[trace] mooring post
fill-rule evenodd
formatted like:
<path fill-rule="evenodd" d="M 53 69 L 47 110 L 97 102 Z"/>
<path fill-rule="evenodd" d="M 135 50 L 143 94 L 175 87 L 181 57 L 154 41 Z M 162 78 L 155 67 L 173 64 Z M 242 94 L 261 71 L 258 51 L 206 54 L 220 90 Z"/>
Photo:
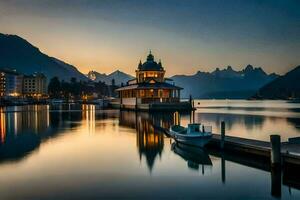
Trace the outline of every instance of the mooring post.
<path fill-rule="evenodd" d="M 177 125 L 177 119 L 176 112 L 174 112 L 173 115 L 173 124 L 176 125 Z"/>
<path fill-rule="evenodd" d="M 192 113 L 192 123 L 195 123 L 195 110 L 193 110 Z"/>
<path fill-rule="evenodd" d="M 173 119 L 174 117 L 174 125 L 180 125 L 180 115 L 178 111 L 177 110 L 174 114 Z"/>
<path fill-rule="evenodd" d="M 223 120 L 221 123 L 221 135 L 220 148 L 223 149 L 224 149 L 225 139 L 225 123 Z"/>
<path fill-rule="evenodd" d="M 280 135 L 270 135 L 271 151 L 271 165 L 274 166 L 276 165 L 279 166 L 281 165 L 281 140 Z"/>

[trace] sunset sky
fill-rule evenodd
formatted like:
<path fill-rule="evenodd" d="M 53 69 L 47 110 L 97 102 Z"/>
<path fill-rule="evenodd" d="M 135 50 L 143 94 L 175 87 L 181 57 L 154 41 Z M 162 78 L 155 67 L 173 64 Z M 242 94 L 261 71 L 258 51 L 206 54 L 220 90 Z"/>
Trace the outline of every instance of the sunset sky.
<path fill-rule="evenodd" d="M 118 69 L 128 73 L 133 74 L 140 59 L 144 60 L 150 48 L 157 59 L 161 59 L 168 75 L 181 74 L 193 74 L 197 71 L 211 71 L 218 67 L 222 68 L 230 64 L 235 69 L 240 69 L 249 64 L 262 67 L 268 72 L 276 72 L 281 74 L 300 64 L 300 0 L 234 0 L 209 0 L 205 1 L 197 0 L 98 0 L 93 1 L 83 0 L 79 1 L 55 0 L 0 0 L 0 33 L 16 34 L 24 38 L 48 55 L 56 57 L 76 66 L 81 72 L 86 73 L 90 70 L 108 73 Z"/>

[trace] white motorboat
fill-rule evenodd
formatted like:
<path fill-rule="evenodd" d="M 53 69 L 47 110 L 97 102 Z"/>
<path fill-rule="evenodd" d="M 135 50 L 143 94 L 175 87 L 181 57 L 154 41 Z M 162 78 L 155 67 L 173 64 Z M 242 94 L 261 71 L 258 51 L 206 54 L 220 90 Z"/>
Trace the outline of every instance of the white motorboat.
<path fill-rule="evenodd" d="M 211 140 L 212 136 L 212 127 L 210 126 L 206 126 L 196 123 L 192 123 L 194 124 L 188 124 L 188 128 L 178 125 L 174 125 L 170 127 L 170 134 L 177 142 L 181 143 L 195 146 L 199 147 L 203 147 Z"/>

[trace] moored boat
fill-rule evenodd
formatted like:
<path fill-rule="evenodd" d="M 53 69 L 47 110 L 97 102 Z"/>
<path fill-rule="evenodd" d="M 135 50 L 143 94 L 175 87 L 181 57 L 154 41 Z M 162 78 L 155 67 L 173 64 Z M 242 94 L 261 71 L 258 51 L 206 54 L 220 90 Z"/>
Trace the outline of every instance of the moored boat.
<path fill-rule="evenodd" d="M 203 147 L 211 140 L 212 136 L 212 127 L 210 126 L 206 126 L 196 123 L 192 123 L 194 124 L 188 124 L 188 128 L 178 125 L 174 125 L 170 127 L 170 134 L 176 141 L 181 143 L 199 147 Z"/>

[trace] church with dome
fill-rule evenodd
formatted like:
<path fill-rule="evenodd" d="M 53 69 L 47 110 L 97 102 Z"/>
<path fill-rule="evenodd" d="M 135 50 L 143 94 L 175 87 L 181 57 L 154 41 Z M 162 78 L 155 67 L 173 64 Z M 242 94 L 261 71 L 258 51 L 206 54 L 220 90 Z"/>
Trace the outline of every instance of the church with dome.
<path fill-rule="evenodd" d="M 132 80 L 128 81 L 126 85 L 117 89 L 121 109 L 146 110 L 183 110 L 188 110 L 192 109 L 191 102 L 180 102 L 180 92 L 183 88 L 177 86 L 173 83 L 171 79 L 165 78 L 165 70 L 160 60 L 157 62 L 150 50 L 150 52 L 145 62 L 143 64 L 140 60 L 136 72 L 136 78 Z"/>

